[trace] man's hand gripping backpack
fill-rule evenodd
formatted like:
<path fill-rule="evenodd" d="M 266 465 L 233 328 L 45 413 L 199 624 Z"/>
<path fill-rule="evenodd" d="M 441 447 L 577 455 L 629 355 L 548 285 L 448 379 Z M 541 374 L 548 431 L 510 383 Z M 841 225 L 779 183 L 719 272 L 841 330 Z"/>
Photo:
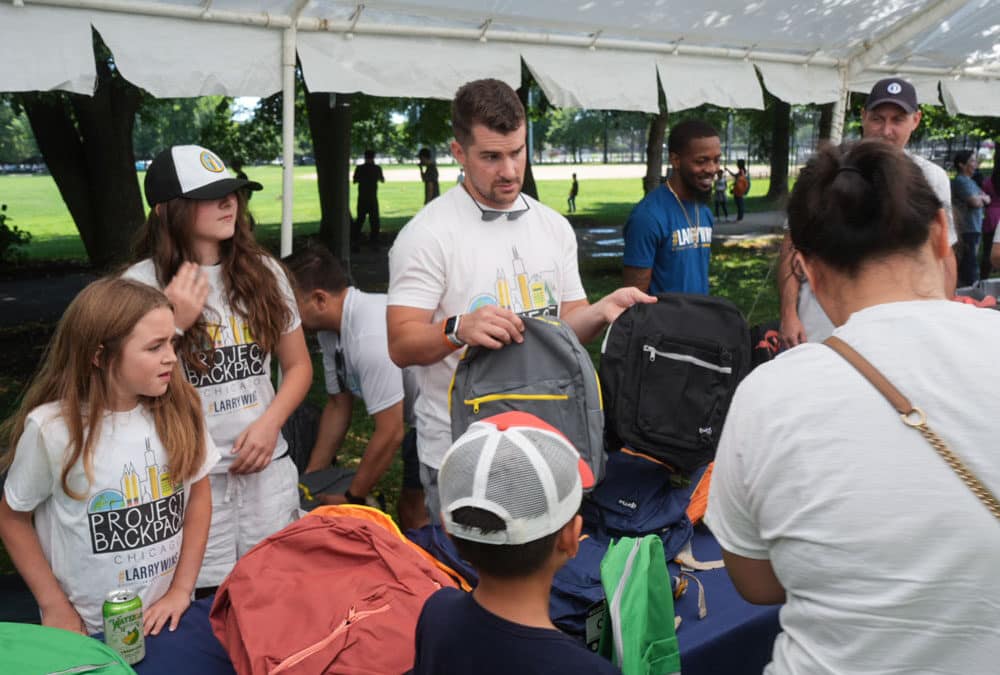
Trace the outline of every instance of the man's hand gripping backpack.
<path fill-rule="evenodd" d="M 728 299 L 706 296 L 668 293 L 659 295 L 657 304 L 636 304 L 624 312 L 609 328 L 602 347 L 600 373 L 606 413 L 606 439 L 608 448 L 615 449 L 625 446 L 663 461 L 675 469 L 685 473 L 709 463 L 714 457 L 723 423 L 736 387 L 750 369 L 750 340 L 747 325 L 739 310 Z"/>
<path fill-rule="evenodd" d="M 604 419 L 599 381 L 591 359 L 573 331 L 562 321 L 548 317 L 525 317 L 524 343 L 507 345 L 497 350 L 470 346 L 457 366 L 449 395 L 452 437 L 457 439 L 474 421 L 510 410 L 517 410 L 534 414 L 560 431 L 569 439 L 590 467 L 597 482 L 603 477 L 606 458 L 603 442 Z"/>

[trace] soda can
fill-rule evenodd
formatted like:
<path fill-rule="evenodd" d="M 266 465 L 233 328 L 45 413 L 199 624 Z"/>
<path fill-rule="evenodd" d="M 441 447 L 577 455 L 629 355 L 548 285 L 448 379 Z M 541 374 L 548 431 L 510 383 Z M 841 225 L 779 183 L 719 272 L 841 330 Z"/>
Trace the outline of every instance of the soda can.
<path fill-rule="evenodd" d="M 143 616 L 141 599 L 135 592 L 122 589 L 117 589 L 108 593 L 102 611 L 104 626 L 104 639 L 106 644 L 118 652 L 128 664 L 133 665 L 141 661 L 145 656 L 145 647 L 143 631 Z"/>

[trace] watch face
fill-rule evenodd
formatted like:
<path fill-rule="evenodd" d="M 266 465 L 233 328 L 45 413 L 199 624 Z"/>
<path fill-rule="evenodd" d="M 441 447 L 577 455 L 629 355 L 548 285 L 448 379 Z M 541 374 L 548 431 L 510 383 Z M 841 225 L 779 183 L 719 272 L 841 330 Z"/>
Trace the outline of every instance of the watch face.
<path fill-rule="evenodd" d="M 449 335 L 453 335 L 455 331 L 456 327 L 457 320 L 457 316 L 452 316 L 447 319 L 444 329 L 445 334 Z"/>

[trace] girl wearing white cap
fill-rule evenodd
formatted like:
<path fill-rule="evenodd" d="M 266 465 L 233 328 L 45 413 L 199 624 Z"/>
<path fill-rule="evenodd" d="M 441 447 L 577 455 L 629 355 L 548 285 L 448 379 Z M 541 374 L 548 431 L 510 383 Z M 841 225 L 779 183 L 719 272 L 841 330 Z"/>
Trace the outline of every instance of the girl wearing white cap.
<path fill-rule="evenodd" d="M 123 274 L 162 289 L 175 306 L 176 331 L 185 374 L 199 392 L 209 431 L 223 457 L 211 475 L 213 512 L 208 545 L 197 587 L 203 591 L 218 586 L 239 557 L 256 543 L 296 519 L 298 504 L 297 473 L 280 430 L 287 418 L 303 400 L 312 381 L 312 369 L 293 292 L 282 265 L 255 241 L 248 220 L 244 191 L 262 189 L 259 183 L 232 177 L 217 155 L 200 146 L 175 146 L 157 155 L 147 172 L 143 188 L 151 209 L 135 252 L 140 260 Z M 278 356 L 284 379 L 276 393 L 270 379 L 270 353 Z"/>

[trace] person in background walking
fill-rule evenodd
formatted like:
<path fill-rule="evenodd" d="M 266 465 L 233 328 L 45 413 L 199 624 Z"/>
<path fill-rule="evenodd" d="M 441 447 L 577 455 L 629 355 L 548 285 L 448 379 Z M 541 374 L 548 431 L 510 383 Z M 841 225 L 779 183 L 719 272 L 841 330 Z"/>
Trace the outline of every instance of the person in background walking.
<path fill-rule="evenodd" d="M 1000 218 L 1000 180 L 1000 153 L 995 153 L 994 158 L 992 174 L 983 180 L 981 186 L 984 193 L 990 198 L 990 202 L 986 207 L 982 226 L 983 238 L 980 260 L 980 279 L 988 279 L 991 275 L 993 270 L 990 260 L 995 234 Z"/>
<path fill-rule="evenodd" d="M 357 216 L 353 223 L 352 246 L 359 246 L 363 225 L 367 216 L 370 224 L 370 242 L 372 247 L 378 248 L 379 244 L 380 219 L 378 197 L 378 182 L 384 183 L 385 179 L 381 167 L 374 162 L 375 152 L 368 148 L 364 154 L 364 163 L 356 167 L 353 176 L 353 183 L 358 184 L 357 211 Z"/>
<path fill-rule="evenodd" d="M 961 234 L 962 248 L 958 263 L 958 282 L 960 286 L 970 286 L 978 280 L 978 269 L 976 256 L 983 225 L 984 207 L 990 204 L 990 199 L 971 177 L 977 166 L 977 158 L 972 150 L 959 150 L 954 157 L 954 164 L 957 174 L 952 184 L 952 196 L 956 225 Z"/>
<path fill-rule="evenodd" d="M 737 161 L 737 172 L 727 170 L 735 179 L 731 189 L 737 209 L 737 222 L 743 221 L 744 213 L 744 198 L 750 188 L 750 182 L 745 162 L 745 160 L 741 159 Z"/>
<path fill-rule="evenodd" d="M 567 200 L 569 213 L 576 213 L 576 199 L 579 190 L 579 186 L 576 173 L 573 173 L 571 186 Z"/>
<path fill-rule="evenodd" d="M 718 221 L 720 217 L 720 207 L 725 220 L 728 221 L 728 212 L 726 200 L 727 181 L 726 176 L 724 171 L 720 169 L 717 173 L 715 183 L 715 198 L 714 202 L 715 208 L 715 217 Z"/>
<path fill-rule="evenodd" d="M 439 176 L 435 160 L 430 149 L 424 146 L 418 153 L 420 175 L 424 185 L 424 203 L 426 204 L 440 195 Z"/>

